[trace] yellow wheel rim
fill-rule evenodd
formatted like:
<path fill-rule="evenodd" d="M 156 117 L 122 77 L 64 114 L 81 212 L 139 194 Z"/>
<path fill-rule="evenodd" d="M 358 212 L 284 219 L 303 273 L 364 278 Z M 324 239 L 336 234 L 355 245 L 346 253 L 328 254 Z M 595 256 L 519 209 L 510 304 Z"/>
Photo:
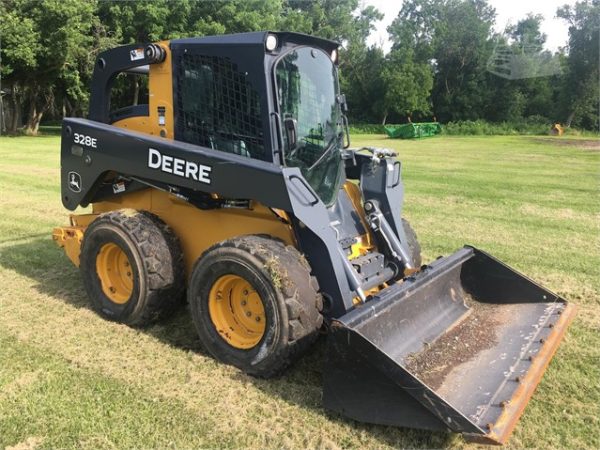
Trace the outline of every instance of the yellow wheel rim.
<path fill-rule="evenodd" d="M 124 251 L 117 245 L 113 243 L 107 243 L 102 246 L 96 258 L 96 268 L 97 274 L 100 280 L 102 289 L 105 295 L 113 302 L 119 304 L 125 304 L 129 299 L 133 291 L 133 277 L 132 268 L 128 258 Z"/>
<path fill-rule="evenodd" d="M 264 306 L 261 298 L 251 284 L 240 276 L 230 274 L 219 277 L 213 285 L 209 294 L 209 315 L 217 331 L 226 342 L 234 348 L 243 349 L 248 349 L 257 345 L 263 337 L 266 327 Z"/>

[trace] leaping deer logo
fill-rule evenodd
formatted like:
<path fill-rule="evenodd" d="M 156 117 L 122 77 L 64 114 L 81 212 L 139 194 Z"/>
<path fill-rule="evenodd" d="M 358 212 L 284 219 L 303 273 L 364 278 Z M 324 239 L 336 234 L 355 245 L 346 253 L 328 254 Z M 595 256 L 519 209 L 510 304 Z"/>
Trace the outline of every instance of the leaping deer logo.
<path fill-rule="evenodd" d="M 68 183 L 69 189 L 73 191 L 74 192 L 80 192 L 81 190 L 81 178 L 79 174 L 75 172 L 69 172 L 68 177 Z"/>

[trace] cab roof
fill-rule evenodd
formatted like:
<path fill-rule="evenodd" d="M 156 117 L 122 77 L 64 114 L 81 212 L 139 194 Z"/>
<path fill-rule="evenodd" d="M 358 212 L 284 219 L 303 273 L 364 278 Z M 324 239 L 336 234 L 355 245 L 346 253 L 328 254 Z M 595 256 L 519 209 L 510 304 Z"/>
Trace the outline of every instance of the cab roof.
<path fill-rule="evenodd" d="M 192 45 L 232 45 L 239 46 L 248 45 L 252 46 L 257 45 L 264 46 L 267 37 L 270 33 L 276 35 L 281 42 L 312 46 L 318 47 L 330 52 L 340 46 L 338 42 L 309 35 L 301 33 L 287 32 L 257 31 L 259 32 L 251 32 L 200 37 L 177 39 L 171 40 L 171 46 L 176 47 L 182 47 Z"/>

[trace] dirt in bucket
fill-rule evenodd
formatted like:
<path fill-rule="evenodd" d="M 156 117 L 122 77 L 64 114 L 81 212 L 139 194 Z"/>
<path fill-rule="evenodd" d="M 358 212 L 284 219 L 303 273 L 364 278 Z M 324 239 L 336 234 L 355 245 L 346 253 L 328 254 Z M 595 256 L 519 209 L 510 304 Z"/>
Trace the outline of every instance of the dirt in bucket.
<path fill-rule="evenodd" d="M 500 305 L 481 303 L 468 298 L 465 303 L 470 307 L 469 313 L 462 320 L 433 342 L 426 345 L 423 350 L 408 355 L 405 360 L 405 367 L 418 378 L 434 390 L 438 389 L 443 383 L 449 372 L 457 366 L 472 359 L 480 352 L 490 348 L 497 343 L 496 329 L 502 314 L 498 314 L 502 308 Z"/>

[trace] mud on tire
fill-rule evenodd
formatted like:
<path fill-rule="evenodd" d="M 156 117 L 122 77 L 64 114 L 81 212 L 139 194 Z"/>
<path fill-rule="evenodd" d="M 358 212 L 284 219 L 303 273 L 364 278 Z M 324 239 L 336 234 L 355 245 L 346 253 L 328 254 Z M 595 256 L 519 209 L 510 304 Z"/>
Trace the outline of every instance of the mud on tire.
<path fill-rule="evenodd" d="M 311 275 L 310 267 L 298 250 L 278 240 L 262 236 L 243 236 L 222 242 L 207 250 L 194 266 L 188 288 L 188 300 L 196 328 L 204 347 L 217 359 L 237 367 L 251 375 L 266 378 L 278 375 L 301 356 L 316 339 L 323 320 L 321 313 L 323 305 L 316 278 Z M 250 348 L 237 348 L 229 343 L 217 329 L 209 310 L 209 297 L 213 286 L 218 279 L 231 273 L 248 281 L 262 300 L 265 318 L 265 328 L 261 340 Z"/>
<path fill-rule="evenodd" d="M 168 315 L 181 303 L 185 288 L 185 276 L 182 252 L 178 240 L 169 227 L 156 216 L 148 212 L 128 209 L 109 212 L 101 215 L 90 224 L 85 233 L 81 249 L 80 266 L 84 286 L 94 308 L 99 314 L 107 319 L 133 326 L 145 326 Z M 100 279 L 97 264 L 99 260 L 98 255 L 106 244 L 115 244 L 126 256 L 131 270 L 132 286 L 129 298 L 117 303 L 109 298 Z"/>
<path fill-rule="evenodd" d="M 421 248 L 414 230 L 410 224 L 406 219 L 402 219 L 402 223 L 407 240 L 408 245 L 414 267 L 418 268 L 422 265 L 422 261 Z"/>

